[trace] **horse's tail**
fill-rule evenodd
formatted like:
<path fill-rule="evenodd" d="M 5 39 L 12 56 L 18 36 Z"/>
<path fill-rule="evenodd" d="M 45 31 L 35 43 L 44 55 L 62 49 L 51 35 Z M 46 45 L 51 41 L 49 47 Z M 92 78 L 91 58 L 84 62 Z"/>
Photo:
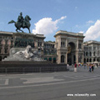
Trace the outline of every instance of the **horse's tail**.
<path fill-rule="evenodd" d="M 8 24 L 15 23 L 17 23 L 13 20 L 12 19 L 9 23 L 8 21 Z"/>

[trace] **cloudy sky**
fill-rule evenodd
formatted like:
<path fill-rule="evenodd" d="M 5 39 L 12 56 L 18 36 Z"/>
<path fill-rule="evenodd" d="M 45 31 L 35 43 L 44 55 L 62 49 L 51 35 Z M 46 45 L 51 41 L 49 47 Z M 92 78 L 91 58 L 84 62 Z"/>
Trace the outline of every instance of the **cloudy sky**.
<path fill-rule="evenodd" d="M 61 30 L 78 33 L 78 32 L 83 33 L 85 37 L 84 41 L 93 40 L 95 40 L 100 41 L 100 0 L 0 0 L 0 31 L 16 32 L 15 31 L 15 29 L 14 24 L 9 24 L 7 23 L 11 20 L 13 20 L 17 21 L 17 18 L 21 11 L 23 13 L 23 17 L 26 17 L 24 16 L 29 15 L 30 16 L 32 20 L 30 21 L 31 25 L 30 30 L 31 28 L 31 33 L 34 34 L 38 33 L 39 34 L 44 34 L 46 37 L 45 41 L 49 41 L 50 40 L 55 41 L 55 40 L 54 36 L 57 31 Z M 24 29 L 25 32 L 28 32 L 27 29 Z"/>

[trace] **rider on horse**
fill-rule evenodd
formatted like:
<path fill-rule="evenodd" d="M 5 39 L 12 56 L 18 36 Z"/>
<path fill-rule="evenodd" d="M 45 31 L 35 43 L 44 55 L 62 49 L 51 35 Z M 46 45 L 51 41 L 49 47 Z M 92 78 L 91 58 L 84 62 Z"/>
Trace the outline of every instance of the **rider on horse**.
<path fill-rule="evenodd" d="M 26 14 L 25 18 L 23 18 L 22 13 L 22 11 L 18 17 L 17 22 L 16 22 L 13 20 L 12 19 L 9 23 L 8 21 L 8 24 L 15 23 L 16 30 L 18 33 L 18 30 L 24 32 L 20 29 L 23 28 L 27 28 L 29 31 L 29 33 L 31 33 L 30 30 L 30 27 L 31 25 L 29 21 L 32 19 L 27 15 Z"/>
<path fill-rule="evenodd" d="M 21 25 L 20 26 L 24 27 L 25 26 L 25 22 L 23 16 L 22 15 L 22 11 L 18 17 L 17 22 L 17 23 Z"/>

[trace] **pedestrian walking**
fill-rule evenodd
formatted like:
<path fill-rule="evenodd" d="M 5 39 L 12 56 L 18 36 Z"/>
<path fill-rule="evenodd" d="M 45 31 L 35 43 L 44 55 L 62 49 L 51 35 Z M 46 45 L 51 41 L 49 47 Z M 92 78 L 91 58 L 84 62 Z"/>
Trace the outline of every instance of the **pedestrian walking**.
<path fill-rule="evenodd" d="M 93 72 L 94 70 L 94 65 L 92 63 L 92 67 L 91 68 Z"/>
<path fill-rule="evenodd" d="M 77 72 L 77 64 L 75 62 L 74 68 L 74 72 Z"/>
<path fill-rule="evenodd" d="M 66 67 L 69 71 L 69 64 L 67 64 Z"/>
<path fill-rule="evenodd" d="M 90 63 L 89 68 L 89 72 L 91 72 L 91 67 L 92 67 Z"/>
<path fill-rule="evenodd" d="M 86 67 L 86 64 L 83 64 L 85 70 Z"/>

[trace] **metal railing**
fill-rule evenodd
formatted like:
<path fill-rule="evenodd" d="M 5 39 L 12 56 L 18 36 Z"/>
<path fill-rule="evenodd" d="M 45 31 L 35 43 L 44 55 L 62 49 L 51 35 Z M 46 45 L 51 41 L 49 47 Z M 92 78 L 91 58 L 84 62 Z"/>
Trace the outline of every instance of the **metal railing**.
<path fill-rule="evenodd" d="M 66 65 L 64 64 L 36 64 L 26 63 L 28 64 L 23 63 L 15 64 L 17 63 L 13 64 L 15 63 L 10 64 L 12 63 L 6 64 L 8 63 L 2 63 L 4 64 L 0 64 L 0 73 L 25 73 L 40 72 L 54 72 L 63 71 L 67 71 Z"/>

